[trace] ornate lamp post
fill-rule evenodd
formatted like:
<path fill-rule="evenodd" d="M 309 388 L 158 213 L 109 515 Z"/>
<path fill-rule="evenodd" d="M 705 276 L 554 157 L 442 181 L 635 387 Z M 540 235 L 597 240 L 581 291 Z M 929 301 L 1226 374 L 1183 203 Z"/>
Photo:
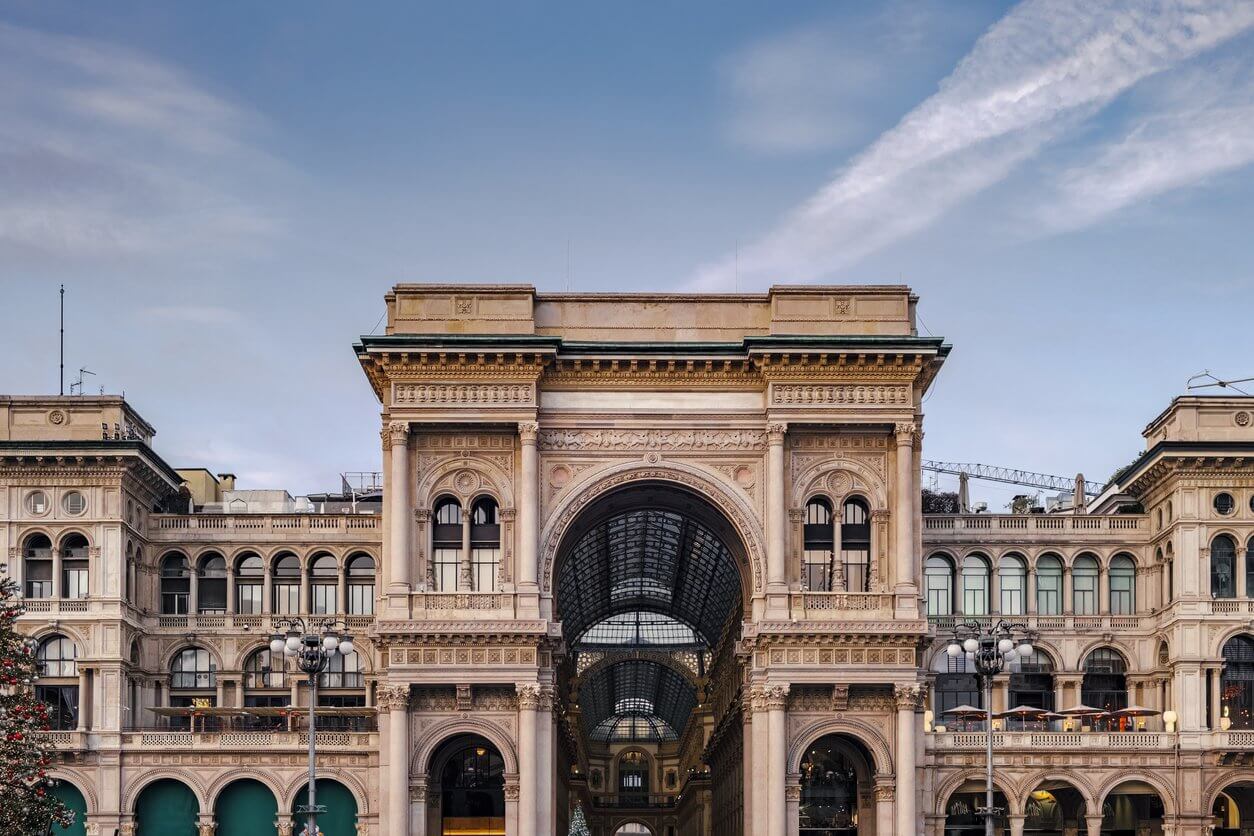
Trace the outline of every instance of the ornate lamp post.
<path fill-rule="evenodd" d="M 1007 663 L 1018 657 L 1029 657 L 1034 649 L 1032 643 L 1037 635 L 1023 624 L 1001 620 L 987 629 L 978 622 L 966 622 L 955 626 L 953 640 L 945 650 L 952 659 L 965 654 L 972 659 L 984 693 L 984 708 L 987 716 L 986 729 L 986 804 L 984 808 L 977 808 L 977 814 L 984 818 L 986 836 L 993 836 L 995 817 L 1003 811 L 994 806 L 992 709 L 992 686 L 994 677 L 1003 671 Z"/>
<path fill-rule="evenodd" d="M 308 742 L 308 803 L 296 811 L 307 814 L 306 836 L 317 836 L 316 816 L 325 810 L 316 804 L 315 756 L 317 688 L 319 675 L 325 671 L 330 661 L 337 653 L 345 657 L 355 650 L 345 622 L 335 619 L 323 619 L 315 625 L 311 623 L 307 626 L 303 617 L 278 618 L 272 623 L 276 632 L 272 634 L 270 645 L 271 654 L 295 658 L 301 671 L 307 674 L 310 691 Z"/>

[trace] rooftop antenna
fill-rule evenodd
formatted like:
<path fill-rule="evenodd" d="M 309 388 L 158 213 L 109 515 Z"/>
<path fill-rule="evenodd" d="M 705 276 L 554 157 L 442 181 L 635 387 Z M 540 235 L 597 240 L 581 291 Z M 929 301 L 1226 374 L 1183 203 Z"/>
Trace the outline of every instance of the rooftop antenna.
<path fill-rule="evenodd" d="M 71 384 L 70 389 L 71 395 L 75 394 L 75 387 L 78 391 L 78 395 L 83 395 L 84 375 L 95 375 L 95 373 L 85 368 L 80 368 L 77 382 Z"/>
<path fill-rule="evenodd" d="M 1204 369 L 1202 373 L 1197 374 L 1189 378 L 1186 385 L 1188 390 L 1192 390 L 1212 388 L 1230 388 L 1243 395 L 1249 395 L 1249 393 L 1235 384 L 1248 383 L 1254 381 L 1254 377 L 1229 380 L 1222 380 L 1211 373 L 1209 369 Z M 1200 380 L 1204 382 L 1194 383 Z"/>
<path fill-rule="evenodd" d="M 64 299 L 65 293 L 64 284 L 60 284 L 60 289 L 60 381 L 60 395 L 64 396 L 65 392 L 64 377 Z"/>

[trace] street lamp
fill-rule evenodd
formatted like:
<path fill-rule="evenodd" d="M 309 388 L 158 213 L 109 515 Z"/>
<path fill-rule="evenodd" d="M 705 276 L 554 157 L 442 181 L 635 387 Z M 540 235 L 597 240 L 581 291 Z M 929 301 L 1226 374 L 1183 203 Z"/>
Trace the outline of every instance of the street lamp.
<path fill-rule="evenodd" d="M 1017 658 L 1026 658 L 1034 652 L 1032 641 L 1036 638 L 1036 633 L 1023 624 L 1000 620 L 988 629 L 975 620 L 954 626 L 954 638 L 945 650 L 949 657 L 956 658 L 965 654 L 972 660 L 984 694 L 984 706 L 987 718 L 986 727 L 986 807 L 977 809 L 977 815 L 984 817 L 986 836 L 994 836 L 994 819 L 1003 811 L 993 806 L 993 773 L 992 686 L 994 677 L 1003 671 L 1007 663 Z"/>
<path fill-rule="evenodd" d="M 277 618 L 273 623 L 274 631 L 269 646 L 272 657 L 279 655 L 295 658 L 299 669 L 307 675 L 310 691 L 308 741 L 308 803 L 296 811 L 307 814 L 306 836 L 317 836 L 316 816 L 325 810 L 316 804 L 315 748 L 316 732 L 316 714 L 318 676 L 325 671 L 330 661 L 337 653 L 346 657 L 355 650 L 345 622 L 335 619 L 323 619 L 315 625 L 299 617 Z"/>

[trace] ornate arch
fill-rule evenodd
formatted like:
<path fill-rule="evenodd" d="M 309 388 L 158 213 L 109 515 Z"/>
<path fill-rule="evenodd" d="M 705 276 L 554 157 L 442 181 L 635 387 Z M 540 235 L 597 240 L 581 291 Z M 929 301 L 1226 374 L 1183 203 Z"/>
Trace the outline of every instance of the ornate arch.
<path fill-rule="evenodd" d="M 864 461 L 843 457 L 838 457 L 814 463 L 798 474 L 792 482 L 793 496 L 809 496 L 815 493 L 822 493 L 832 500 L 834 505 L 839 505 L 852 496 L 860 496 L 866 500 L 871 511 L 888 509 L 886 479 Z M 846 473 L 850 477 L 842 483 L 833 480 L 836 473 Z"/>
<path fill-rule="evenodd" d="M 423 732 L 415 743 L 410 762 L 410 775 L 428 775 L 427 768 L 435 751 L 446 741 L 460 734 L 471 734 L 483 737 L 495 746 L 504 761 L 506 773 L 519 773 L 518 757 L 510 733 L 495 723 L 472 716 L 459 716 L 442 723 L 437 723 Z"/>
<path fill-rule="evenodd" d="M 1239 635 L 1245 635 L 1254 640 L 1254 630 L 1251 630 L 1249 622 L 1244 623 L 1244 624 L 1233 626 L 1218 635 L 1217 639 L 1212 646 L 1212 658 L 1217 659 L 1222 658 L 1223 649 L 1227 642 Z M 1167 641 L 1164 637 L 1163 641 Z"/>
<path fill-rule="evenodd" d="M 1202 811 L 1205 813 L 1210 811 L 1219 794 L 1236 785 L 1244 782 L 1249 783 L 1254 783 L 1254 769 L 1235 770 L 1235 774 L 1226 770 L 1207 784 L 1203 791 L 1202 797 L 1203 803 Z"/>
<path fill-rule="evenodd" d="M 65 539 L 73 535 L 78 535 L 84 538 L 89 548 L 95 548 L 96 544 L 89 531 L 79 527 L 76 523 L 67 527 L 59 531 L 55 539 L 55 547 L 59 552 Z"/>
<path fill-rule="evenodd" d="M 717 472 L 686 462 L 662 460 L 657 453 L 650 453 L 647 461 L 620 462 L 593 472 L 576 484 L 568 486 L 561 501 L 555 505 L 545 521 L 541 535 L 540 575 L 541 591 L 551 593 L 557 553 L 565 534 L 584 509 L 603 496 L 620 488 L 648 482 L 667 484 L 694 491 L 722 514 L 739 537 L 750 564 L 751 594 L 765 589 L 764 533 L 756 512 L 744 496 L 732 490 Z"/>
<path fill-rule="evenodd" d="M 94 784 L 83 772 L 62 766 L 55 766 L 48 769 L 49 776 L 71 785 L 80 792 L 86 803 L 88 815 L 93 814 L 99 811 L 99 805 Z"/>
<path fill-rule="evenodd" d="M 1107 796 L 1121 785 L 1126 783 L 1139 781 L 1147 784 L 1155 789 L 1164 807 L 1164 815 L 1173 816 L 1177 814 L 1173 788 L 1160 777 L 1150 772 L 1139 770 L 1132 770 L 1127 772 L 1120 772 L 1107 779 L 1094 793 L 1099 809 L 1103 806 Z"/>
<path fill-rule="evenodd" d="M 74 643 L 78 661 L 83 661 L 89 646 L 76 624 L 68 624 L 64 621 L 58 621 L 54 627 L 52 623 L 45 623 L 38 626 L 29 636 L 40 644 L 55 636 L 62 636 L 68 638 Z"/>
<path fill-rule="evenodd" d="M 317 778 L 322 779 L 331 779 L 345 786 L 354 797 L 357 808 L 357 817 L 359 821 L 371 814 L 369 807 L 369 794 L 359 779 L 353 772 L 341 768 L 319 766 Z M 279 803 L 279 815 L 290 813 L 299 790 L 307 785 L 308 777 L 304 772 L 300 772 L 281 795 L 275 795 Z"/>
<path fill-rule="evenodd" d="M 1074 671 L 1084 673 L 1083 663 L 1093 651 L 1105 647 L 1112 648 L 1118 651 L 1123 657 L 1128 667 L 1127 674 L 1139 673 L 1138 659 L 1134 651 L 1124 642 L 1112 636 L 1111 640 L 1107 640 L 1103 637 L 1092 640 L 1082 647 L 1076 658 Z"/>
<path fill-rule="evenodd" d="M 611 824 L 607 831 L 607 836 L 614 836 L 622 826 L 629 824 L 635 824 L 644 828 L 651 834 L 656 834 L 656 828 L 646 821 L 634 815 L 624 814 L 612 820 Z"/>
<path fill-rule="evenodd" d="M 795 733 L 789 747 L 786 761 L 788 774 L 800 773 L 800 761 L 806 748 L 818 739 L 829 734 L 844 734 L 860 742 L 871 754 L 873 763 L 870 764 L 873 775 L 886 776 L 895 774 L 894 760 L 887 740 L 879 730 L 865 721 L 847 718 L 827 718 L 815 721 L 805 726 Z"/>
<path fill-rule="evenodd" d="M 951 775 L 936 787 L 933 813 L 945 818 L 949 799 L 958 788 L 969 781 L 984 782 L 985 772 L 979 769 L 965 769 Z M 1003 793 L 1009 807 L 1008 815 L 1020 815 L 1023 809 L 1018 803 L 1020 799 L 1016 787 L 1007 783 L 1004 779 L 994 775 L 994 789 Z"/>
<path fill-rule="evenodd" d="M 439 495 L 448 494 L 457 499 L 465 510 L 469 508 L 472 501 L 483 496 L 491 496 L 501 509 L 514 507 L 513 487 L 510 475 L 493 462 L 470 456 L 452 456 L 439 462 L 421 475 L 416 486 L 415 507 L 428 509 Z"/>
<path fill-rule="evenodd" d="M 200 814 L 205 814 L 209 809 L 204 785 L 198 777 L 193 773 L 173 768 L 159 768 L 152 771 L 146 771 L 132 783 L 128 783 L 127 788 L 123 795 L 122 812 L 133 816 L 135 803 L 144 789 L 160 780 L 167 779 L 175 780 L 191 789 L 197 800 Z"/>
<path fill-rule="evenodd" d="M 206 797 L 209 802 L 209 810 L 201 812 L 206 812 L 214 810 L 219 796 L 228 786 L 241 780 L 253 780 L 258 782 L 269 789 L 275 800 L 276 806 L 280 804 L 284 789 L 281 783 L 275 778 L 274 773 L 261 770 L 251 767 L 237 765 L 212 780 L 206 789 Z"/>
<path fill-rule="evenodd" d="M 47 538 L 51 548 L 55 549 L 58 538 L 48 526 L 44 525 L 34 525 L 23 529 L 17 538 L 17 546 L 20 554 L 24 549 L 26 541 L 31 537 L 35 535 L 42 535 Z M 19 557 L 24 555 L 19 554 Z"/>
<path fill-rule="evenodd" d="M 160 654 L 160 674 L 166 674 L 170 673 L 170 667 L 177 655 L 186 649 L 193 648 L 205 649 L 210 655 L 212 660 L 218 665 L 216 669 L 219 674 L 224 670 L 231 670 L 224 667 L 224 661 L 221 650 L 213 642 L 208 640 L 209 636 L 199 635 L 192 641 L 181 637 Z"/>
<path fill-rule="evenodd" d="M 1086 814 L 1099 812 L 1101 807 L 1097 803 L 1093 788 L 1090 783 L 1082 779 L 1079 773 L 1072 773 L 1050 770 L 1045 770 L 1032 773 L 1018 783 L 1017 799 L 1020 811 L 1025 810 L 1027 797 L 1038 786 L 1047 781 L 1058 781 L 1066 784 L 1080 793 L 1084 804 Z"/>

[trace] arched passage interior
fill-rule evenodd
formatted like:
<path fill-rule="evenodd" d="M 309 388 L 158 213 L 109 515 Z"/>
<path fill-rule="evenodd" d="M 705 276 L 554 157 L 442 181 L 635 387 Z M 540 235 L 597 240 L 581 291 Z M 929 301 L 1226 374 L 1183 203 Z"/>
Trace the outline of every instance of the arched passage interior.
<path fill-rule="evenodd" d="M 1086 818 L 1087 811 L 1083 795 L 1072 785 L 1064 781 L 1048 780 L 1038 784 L 1025 800 L 1024 809 L 1025 818 L 1024 827 L 1024 836 L 1063 836 L 1068 832 L 1083 832 L 1087 829 Z"/>
<path fill-rule="evenodd" d="M 87 810 L 86 800 L 78 788 L 66 781 L 62 780 L 56 783 L 51 791 L 52 795 L 61 801 L 68 809 L 74 813 L 74 820 L 69 827 L 54 826 L 50 832 L 55 836 L 85 836 L 86 830 L 85 826 Z"/>
<path fill-rule="evenodd" d="M 352 792 L 341 783 L 332 779 L 318 778 L 316 782 L 316 802 L 318 806 L 326 808 L 326 812 L 319 814 L 317 818 L 317 826 L 324 836 L 356 836 L 357 804 Z M 303 816 L 296 811 L 308 804 L 308 786 L 306 783 L 297 793 L 291 812 L 298 822 L 303 821 Z M 302 825 L 297 826 L 298 833 Z"/>
<path fill-rule="evenodd" d="M 144 787 L 135 803 L 135 816 L 137 832 L 146 836 L 197 836 L 197 819 L 199 812 L 199 804 L 193 791 L 180 781 L 172 779 L 160 779 Z"/>
<path fill-rule="evenodd" d="M 944 836 L 984 836 L 985 826 L 984 819 L 976 812 L 986 804 L 985 786 L 983 781 L 973 779 L 965 782 L 951 793 L 945 804 L 945 815 Z M 998 832 L 1009 832 L 1009 820 L 1005 813 L 1008 809 L 1007 800 L 1003 792 L 995 787 L 993 805 L 1004 812 L 996 821 Z"/>
<path fill-rule="evenodd" d="M 427 805 L 427 834 L 473 834 L 477 836 L 492 836 L 505 833 L 506 817 L 504 787 L 504 761 L 497 747 L 483 737 L 476 735 L 460 735 L 446 741 L 435 751 L 428 766 L 428 799 L 435 799 L 435 806 Z"/>
<path fill-rule="evenodd" d="M 241 779 L 231 783 L 220 792 L 214 803 L 214 812 L 216 824 L 215 836 L 275 836 L 278 805 L 272 791 L 259 781 L 252 779 Z"/>
<path fill-rule="evenodd" d="M 801 794 L 799 808 L 799 835 L 804 836 L 856 836 L 876 833 L 876 825 L 873 789 L 874 762 L 871 754 L 861 742 L 847 735 L 829 734 L 817 740 L 807 747 L 800 762 Z"/>
<path fill-rule="evenodd" d="M 740 836 L 743 826 L 742 722 L 732 722 L 713 753 L 710 773 L 679 774 L 679 746 L 691 724 L 710 720 L 707 689 L 712 682 L 737 682 L 734 647 L 747 590 L 744 548 L 731 523 L 709 502 L 684 488 L 664 483 L 647 483 L 621 489 L 598 499 L 580 514 L 566 533 L 559 548 L 554 588 L 556 608 L 568 652 L 559 674 L 559 688 L 579 717 L 566 716 L 567 728 L 577 739 L 575 764 L 558 764 L 559 776 L 574 770 L 591 776 L 589 791 L 609 798 L 587 810 L 590 818 L 623 802 L 647 806 L 697 804 L 705 793 L 688 790 L 708 788 L 714 832 Z M 632 786 L 619 789 L 617 756 L 626 749 L 648 751 L 655 774 L 648 776 L 653 793 L 641 794 Z"/>
<path fill-rule="evenodd" d="M 1164 806 L 1158 791 L 1148 783 L 1132 780 L 1120 784 L 1108 793 L 1102 803 L 1102 817 L 1101 836 L 1163 836 Z"/>

